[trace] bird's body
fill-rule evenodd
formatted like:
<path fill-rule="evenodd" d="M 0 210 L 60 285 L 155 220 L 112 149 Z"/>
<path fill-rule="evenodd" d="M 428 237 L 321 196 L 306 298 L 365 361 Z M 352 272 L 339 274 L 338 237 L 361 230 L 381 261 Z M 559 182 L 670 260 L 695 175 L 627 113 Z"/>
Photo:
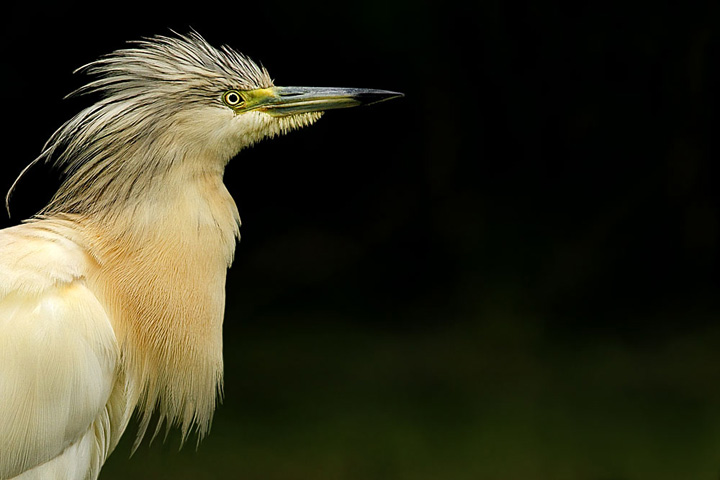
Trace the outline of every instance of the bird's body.
<path fill-rule="evenodd" d="M 240 224 L 237 208 L 222 181 L 225 164 L 241 149 L 261 139 L 312 123 L 322 110 L 359 104 L 361 97 L 375 94 L 378 99 L 391 98 L 390 92 L 328 89 L 308 94 L 306 89 L 274 87 L 266 71 L 228 48 L 216 50 L 195 33 L 185 37 L 158 37 L 91 63 L 89 70 L 100 77 L 86 87 L 103 98 L 66 123 L 50 140 L 42 156 L 63 168 L 66 180 L 41 214 L 23 224 L 0 231 L 0 479 L 94 479 L 123 433 L 134 410 L 140 414 L 140 440 L 154 412 L 162 423 L 179 426 L 185 436 L 195 429 L 201 437 L 207 433 L 223 383 L 222 334 L 226 271 L 232 260 Z"/>

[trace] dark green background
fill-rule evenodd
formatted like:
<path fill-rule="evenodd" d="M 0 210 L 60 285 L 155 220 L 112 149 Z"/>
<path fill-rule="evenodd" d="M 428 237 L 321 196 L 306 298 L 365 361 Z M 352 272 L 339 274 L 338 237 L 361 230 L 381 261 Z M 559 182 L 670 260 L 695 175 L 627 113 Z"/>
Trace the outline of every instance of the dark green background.
<path fill-rule="evenodd" d="M 49 7 L 29 2 L 7 6 L 2 21 L 3 146 L 0 189 L 5 192 L 20 169 L 33 159 L 54 129 L 86 104 L 83 99 L 61 100 L 85 81 L 72 70 L 136 38 L 193 27 L 215 44 L 227 43 L 266 65 L 277 84 L 382 88 L 405 92 L 406 98 L 368 108 L 328 113 L 317 125 L 244 151 L 228 167 L 226 180 L 243 216 L 242 239 L 228 281 L 228 305 L 225 323 L 226 394 L 209 437 L 195 450 L 194 440 L 180 452 L 176 431 L 128 457 L 133 429 L 108 461 L 101 478 L 296 480 L 440 479 L 537 480 L 717 479 L 720 474 L 720 331 L 717 133 L 720 50 L 717 5 L 653 3 L 495 2 L 366 1 L 357 3 L 280 2 L 64 3 Z M 35 213 L 52 194 L 55 173 L 39 167 L 21 184 L 13 202 L 14 221 Z"/>

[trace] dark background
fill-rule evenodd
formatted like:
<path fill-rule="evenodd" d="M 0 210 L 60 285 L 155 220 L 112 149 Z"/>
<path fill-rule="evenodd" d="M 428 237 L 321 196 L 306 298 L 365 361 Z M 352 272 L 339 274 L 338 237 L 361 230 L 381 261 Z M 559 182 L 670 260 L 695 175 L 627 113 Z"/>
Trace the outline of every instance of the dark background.
<path fill-rule="evenodd" d="M 329 113 L 316 125 L 244 151 L 230 165 L 224 178 L 243 216 L 242 239 L 228 279 L 228 305 L 225 323 L 226 395 L 210 435 L 196 451 L 193 440 L 179 452 L 178 434 L 144 445 L 128 460 L 133 428 L 109 460 L 100 478 L 299 480 L 436 479 L 558 480 L 717 479 L 720 475 L 719 171 L 715 162 L 720 58 L 717 5 L 653 3 L 497 2 L 364 1 L 360 3 L 278 2 L 102 3 L 15 4 L 2 17 L 3 150 L 0 170 L 2 193 L 58 126 L 85 105 L 85 99 L 61 99 L 85 80 L 71 70 L 141 37 L 194 27 L 214 45 L 227 43 L 266 65 L 278 85 L 370 87 L 402 91 L 407 97 L 373 107 Z M 53 171 L 38 167 L 20 186 L 12 201 L 13 221 L 2 215 L 2 227 L 34 214 L 48 200 L 57 182 Z"/>

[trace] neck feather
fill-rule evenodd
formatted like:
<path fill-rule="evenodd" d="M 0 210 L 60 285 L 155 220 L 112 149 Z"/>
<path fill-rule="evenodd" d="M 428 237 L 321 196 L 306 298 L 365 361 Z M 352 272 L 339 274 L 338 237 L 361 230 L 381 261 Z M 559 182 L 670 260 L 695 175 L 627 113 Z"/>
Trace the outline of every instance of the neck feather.
<path fill-rule="evenodd" d="M 53 215 L 71 220 L 82 233 L 84 243 L 99 265 L 96 275 L 90 281 L 97 288 L 109 311 L 121 349 L 124 369 L 127 377 L 131 407 L 137 404 L 141 417 L 140 433 L 136 445 L 141 440 L 155 411 L 159 414 L 158 430 L 164 421 L 181 427 L 183 438 L 194 428 L 201 437 L 208 431 L 218 396 L 222 388 L 222 327 L 225 297 L 226 271 L 232 260 L 240 223 L 237 208 L 222 182 L 222 172 L 177 169 L 167 173 L 139 198 L 122 209 L 96 210 L 89 213 Z"/>

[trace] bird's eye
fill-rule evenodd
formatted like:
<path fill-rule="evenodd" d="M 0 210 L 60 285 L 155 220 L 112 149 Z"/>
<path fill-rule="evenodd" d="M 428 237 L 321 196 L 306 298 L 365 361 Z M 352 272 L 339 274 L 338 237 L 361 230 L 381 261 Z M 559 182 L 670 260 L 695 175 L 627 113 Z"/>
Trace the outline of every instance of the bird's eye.
<path fill-rule="evenodd" d="M 232 90 L 227 92 L 223 96 L 223 100 L 225 104 L 231 107 L 236 107 L 242 103 L 243 99 L 237 91 Z"/>

